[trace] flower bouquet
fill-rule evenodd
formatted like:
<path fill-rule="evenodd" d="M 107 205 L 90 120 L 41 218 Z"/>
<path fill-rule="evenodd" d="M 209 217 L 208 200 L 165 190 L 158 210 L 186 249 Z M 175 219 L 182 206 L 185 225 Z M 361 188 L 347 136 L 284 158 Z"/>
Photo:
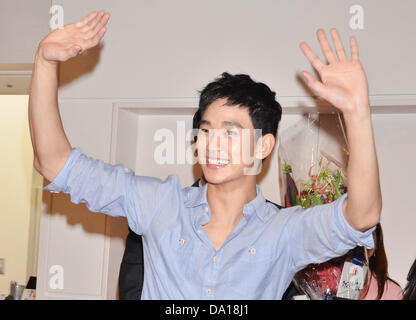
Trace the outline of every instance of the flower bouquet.
<path fill-rule="evenodd" d="M 295 285 L 308 296 L 311 300 L 350 299 L 358 299 L 359 295 L 365 284 L 365 280 L 367 273 L 365 248 L 361 247 L 356 247 L 343 256 L 320 264 L 312 264 L 297 273 L 294 278 Z M 321 158 L 319 164 L 319 170 L 317 174 L 311 174 L 312 166 L 309 171 L 310 181 L 302 184 L 299 192 L 293 179 L 291 166 L 287 164 L 283 165 L 282 171 L 285 176 L 287 188 L 285 195 L 285 207 L 299 205 L 306 209 L 318 205 L 329 203 L 341 197 L 347 190 L 344 178 L 340 170 L 332 171 L 329 169 L 330 163 L 323 165 L 323 158 Z"/>
<path fill-rule="evenodd" d="M 292 169 L 290 165 L 286 164 L 283 165 L 283 173 L 286 177 L 287 190 L 285 196 L 285 207 L 300 205 L 305 209 L 317 205 L 328 203 L 340 198 L 343 194 L 347 192 L 347 188 L 345 185 L 344 179 L 340 170 L 338 170 L 334 173 L 329 170 L 330 162 L 324 168 L 322 164 L 323 160 L 322 157 L 319 163 L 320 167 L 318 174 L 312 175 L 311 172 L 312 166 L 309 171 L 310 181 L 311 182 L 302 184 L 303 188 L 299 194 L 295 183 L 291 175 L 292 173 Z"/>

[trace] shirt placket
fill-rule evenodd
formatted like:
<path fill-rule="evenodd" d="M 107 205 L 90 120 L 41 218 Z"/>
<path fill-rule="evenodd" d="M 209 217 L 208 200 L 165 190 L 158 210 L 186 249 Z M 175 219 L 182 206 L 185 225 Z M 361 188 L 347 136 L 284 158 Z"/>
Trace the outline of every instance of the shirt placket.
<path fill-rule="evenodd" d="M 209 272 L 207 276 L 204 280 L 202 290 L 202 299 L 212 300 L 216 299 L 216 295 L 215 288 L 217 287 L 218 277 L 221 270 L 221 265 L 223 265 L 223 256 L 224 250 L 228 243 L 238 235 L 242 231 L 244 227 L 247 223 L 247 220 L 245 216 L 241 219 L 237 225 L 230 234 L 220 249 L 216 251 L 212 244 L 212 243 L 205 231 L 203 230 L 202 225 L 209 221 L 209 216 L 210 214 L 208 205 L 203 206 L 203 216 L 195 220 L 194 227 L 196 232 L 203 243 L 210 247 L 211 251 L 209 264 Z"/>

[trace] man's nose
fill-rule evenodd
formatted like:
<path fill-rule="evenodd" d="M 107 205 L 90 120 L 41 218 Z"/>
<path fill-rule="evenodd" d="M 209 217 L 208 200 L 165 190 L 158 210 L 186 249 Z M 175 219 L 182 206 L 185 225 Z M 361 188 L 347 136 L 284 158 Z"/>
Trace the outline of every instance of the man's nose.
<path fill-rule="evenodd" d="M 214 149 L 216 150 L 220 150 L 223 145 L 223 147 L 226 145 L 223 132 L 222 131 L 224 130 L 212 130 L 212 132 L 210 131 L 208 144 L 208 148 L 212 150 Z"/>

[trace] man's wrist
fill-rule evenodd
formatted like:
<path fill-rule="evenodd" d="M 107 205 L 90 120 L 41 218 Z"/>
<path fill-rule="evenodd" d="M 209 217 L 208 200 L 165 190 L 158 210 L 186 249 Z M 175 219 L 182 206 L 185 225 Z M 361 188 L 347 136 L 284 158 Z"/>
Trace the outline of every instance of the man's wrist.
<path fill-rule="evenodd" d="M 39 45 L 39 46 L 36 52 L 34 61 L 35 65 L 39 65 L 43 67 L 57 68 L 59 62 L 58 61 L 54 61 L 48 60 L 44 58 L 43 49 L 42 45 Z"/>
<path fill-rule="evenodd" d="M 345 112 L 343 114 L 344 119 L 347 125 L 349 124 L 353 124 L 364 123 L 370 121 L 371 123 L 371 109 L 368 103 L 367 105 L 360 106 L 356 108 L 354 108 L 354 111 L 349 113 Z"/>

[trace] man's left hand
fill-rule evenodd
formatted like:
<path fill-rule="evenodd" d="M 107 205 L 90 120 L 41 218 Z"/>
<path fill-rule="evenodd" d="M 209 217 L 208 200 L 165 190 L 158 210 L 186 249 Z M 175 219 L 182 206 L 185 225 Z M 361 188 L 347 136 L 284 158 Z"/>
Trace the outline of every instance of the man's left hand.
<path fill-rule="evenodd" d="M 336 55 L 333 52 L 322 29 L 318 29 L 317 36 L 322 51 L 329 64 L 324 64 L 313 52 L 309 46 L 304 42 L 299 43 L 301 50 L 319 74 L 321 81 L 317 80 L 308 71 L 301 71 L 309 88 L 324 99 L 340 110 L 346 117 L 358 117 L 369 116 L 370 112 L 368 86 L 366 76 L 358 56 L 358 46 L 355 37 L 350 37 L 351 59 L 347 58 L 341 41 L 338 33 L 336 29 L 330 30 L 335 47 Z"/>

